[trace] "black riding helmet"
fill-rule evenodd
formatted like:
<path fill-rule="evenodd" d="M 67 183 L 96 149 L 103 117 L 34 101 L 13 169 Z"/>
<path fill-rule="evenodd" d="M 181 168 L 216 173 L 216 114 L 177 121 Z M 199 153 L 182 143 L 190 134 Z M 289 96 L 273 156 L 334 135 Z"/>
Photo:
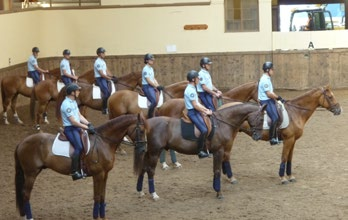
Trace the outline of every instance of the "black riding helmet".
<path fill-rule="evenodd" d="M 266 61 L 263 65 L 262 69 L 263 69 L 264 72 L 268 72 L 269 70 L 273 68 L 273 63 L 269 61 Z"/>
<path fill-rule="evenodd" d="M 144 63 L 147 64 L 147 61 L 150 60 L 154 60 L 155 58 L 153 54 L 149 53 L 147 53 L 144 57 Z"/>
<path fill-rule="evenodd" d="M 190 82 L 192 82 L 193 79 L 198 77 L 198 72 L 194 70 L 192 70 L 188 72 L 187 75 L 187 80 Z"/>
<path fill-rule="evenodd" d="M 200 61 L 200 66 L 203 67 L 203 65 L 210 64 L 212 64 L 212 61 L 207 57 L 203 57 Z"/>
<path fill-rule="evenodd" d="M 63 55 L 70 55 L 71 53 L 69 49 L 65 49 L 63 52 Z"/>
<path fill-rule="evenodd" d="M 32 50 L 32 52 L 36 52 L 36 53 L 40 52 L 39 48 L 37 47 L 33 47 Z"/>
<path fill-rule="evenodd" d="M 103 47 L 99 47 L 96 52 L 98 56 L 100 53 L 105 53 L 106 51 Z"/>
<path fill-rule="evenodd" d="M 82 88 L 80 86 L 75 83 L 70 83 L 67 87 L 66 91 L 67 95 L 69 95 L 74 91 L 79 90 Z"/>

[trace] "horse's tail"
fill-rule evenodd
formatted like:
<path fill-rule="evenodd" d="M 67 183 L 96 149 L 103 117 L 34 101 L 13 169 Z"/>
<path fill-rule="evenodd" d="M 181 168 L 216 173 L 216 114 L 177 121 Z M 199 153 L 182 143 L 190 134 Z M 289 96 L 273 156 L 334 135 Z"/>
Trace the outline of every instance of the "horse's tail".
<path fill-rule="evenodd" d="M 61 121 L 61 114 L 60 109 L 61 105 L 65 98 L 66 94 L 66 86 L 65 86 L 59 91 L 58 96 L 56 102 L 55 114 L 58 121 Z"/>
<path fill-rule="evenodd" d="M 4 107 L 5 97 L 6 99 L 5 95 L 6 96 L 5 92 L 5 88 L 3 84 L 4 83 L 2 79 L 1 82 L 1 91 L 2 103 Z"/>
<path fill-rule="evenodd" d="M 18 145 L 17 146 L 14 154 L 15 160 L 15 184 L 16 200 L 16 204 L 17 208 L 19 211 L 21 216 L 23 216 L 25 215 L 24 210 L 24 197 L 23 192 L 24 184 L 25 180 L 23 170 L 20 164 L 17 153 Z"/>
<path fill-rule="evenodd" d="M 35 85 L 32 90 L 31 96 L 30 99 L 30 115 L 32 120 L 35 120 L 35 112 L 36 104 L 36 100 Z"/>

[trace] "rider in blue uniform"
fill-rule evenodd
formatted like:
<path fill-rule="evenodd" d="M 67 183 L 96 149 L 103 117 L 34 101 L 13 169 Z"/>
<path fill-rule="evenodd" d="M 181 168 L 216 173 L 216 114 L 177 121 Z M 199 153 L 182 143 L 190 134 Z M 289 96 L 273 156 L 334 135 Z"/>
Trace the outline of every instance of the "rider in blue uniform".
<path fill-rule="evenodd" d="M 40 51 L 38 47 L 33 47 L 32 50 L 32 54 L 29 58 L 27 64 L 28 72 L 28 76 L 32 78 L 34 83 L 35 84 L 36 84 L 41 81 L 41 79 L 40 75 L 44 73 L 48 73 L 50 71 L 41 69 L 38 65 L 37 58 Z"/>
<path fill-rule="evenodd" d="M 162 88 L 158 83 L 156 79 L 155 80 L 154 71 L 152 66 L 154 63 L 155 58 L 153 54 L 147 53 L 144 57 L 144 61 L 145 65 L 142 71 L 142 88 L 146 97 L 150 101 L 150 105 L 148 111 L 148 118 L 152 118 L 154 113 L 155 108 L 157 104 L 156 97 L 156 89 L 161 90 Z"/>
<path fill-rule="evenodd" d="M 67 85 L 78 79 L 78 77 L 73 74 L 72 71 L 69 60 L 70 58 L 70 54 L 71 54 L 70 50 L 66 49 L 63 51 L 63 55 L 64 57 L 61 61 L 60 66 L 61 78 L 64 84 Z"/>
<path fill-rule="evenodd" d="M 208 153 L 204 151 L 205 141 L 207 134 L 208 130 L 201 114 L 202 113 L 207 115 L 211 115 L 212 113 L 213 112 L 209 109 L 205 107 L 198 102 L 198 97 L 197 93 L 196 88 L 195 86 L 198 84 L 199 80 L 197 71 L 193 70 L 189 71 L 187 75 L 188 84 L 185 90 L 184 95 L 185 106 L 188 111 L 188 116 L 195 125 L 200 131 L 201 133 L 198 139 L 198 157 L 200 158 L 204 158 L 209 156 L 209 154 Z"/>
<path fill-rule="evenodd" d="M 108 69 L 106 65 L 105 58 L 105 49 L 101 47 L 99 47 L 96 52 L 98 56 L 94 64 L 94 74 L 96 81 L 96 83 L 100 88 L 103 94 L 102 101 L 102 114 L 108 114 L 107 103 L 109 96 L 110 98 L 111 93 L 108 88 L 108 81 L 112 79 L 112 75 Z"/>
<path fill-rule="evenodd" d="M 201 70 L 199 72 L 199 84 L 197 85 L 197 89 L 199 96 L 200 99 L 203 105 L 207 108 L 213 110 L 211 111 L 215 111 L 215 108 L 213 102 L 213 96 L 217 97 L 217 98 L 221 97 L 222 93 L 222 92 L 215 87 L 212 82 L 211 76 L 209 72 L 212 63 L 210 59 L 207 57 L 203 57 L 200 61 Z"/>
<path fill-rule="evenodd" d="M 280 142 L 277 135 L 276 129 L 279 118 L 277 111 L 276 104 L 276 100 L 280 100 L 281 102 L 285 102 L 285 100 L 280 96 L 275 94 L 273 90 L 273 85 L 271 81 L 271 77 L 273 76 L 274 72 L 273 67 L 273 63 L 269 61 L 268 61 L 264 63 L 262 68 L 264 72 L 260 79 L 258 87 L 258 98 L 261 104 L 261 105 L 266 104 L 267 104 L 266 110 L 268 115 L 271 119 L 271 125 L 269 130 L 269 134 L 270 144 L 273 145 L 279 144 Z"/>
<path fill-rule="evenodd" d="M 61 115 L 62 120 L 64 128 L 64 133 L 65 135 L 72 145 L 74 149 L 74 152 L 72 156 L 71 174 L 73 180 L 77 180 L 83 178 L 83 175 L 78 170 L 80 160 L 80 156 L 83 149 L 83 146 L 80 134 L 82 128 L 83 129 L 87 130 L 94 135 L 95 131 L 93 125 L 83 116 L 80 114 L 76 100 L 77 97 L 79 96 L 81 87 L 74 83 L 70 83 L 66 89 L 66 96 L 60 107 Z"/>

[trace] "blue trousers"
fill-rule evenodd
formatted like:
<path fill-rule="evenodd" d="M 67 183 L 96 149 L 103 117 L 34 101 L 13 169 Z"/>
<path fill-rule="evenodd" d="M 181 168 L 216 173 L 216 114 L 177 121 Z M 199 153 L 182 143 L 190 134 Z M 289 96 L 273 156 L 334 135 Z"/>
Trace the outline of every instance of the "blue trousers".
<path fill-rule="evenodd" d="M 108 82 L 105 78 L 99 77 L 97 78 L 96 79 L 96 83 L 100 88 L 103 94 L 103 99 L 107 99 L 109 98 L 111 94 L 108 88 Z"/>
<path fill-rule="evenodd" d="M 80 155 L 82 150 L 83 150 L 83 146 L 82 141 L 80 135 L 81 128 L 80 128 L 73 126 L 68 126 L 64 127 L 64 133 L 74 148 L 74 155 Z"/>
<path fill-rule="evenodd" d="M 64 84 L 67 85 L 73 82 L 73 79 L 64 75 L 62 75 L 61 78 Z"/>
<path fill-rule="evenodd" d="M 212 95 L 206 92 L 200 92 L 199 95 L 199 97 L 205 107 L 213 111 L 215 111 L 216 110 L 213 103 L 213 99 Z"/>
<path fill-rule="evenodd" d="M 149 110 L 150 109 L 154 109 L 156 106 L 157 105 L 156 100 L 156 93 L 155 89 L 152 86 L 148 85 L 142 85 L 142 89 L 143 89 L 145 95 L 150 102 Z"/>
<path fill-rule="evenodd" d="M 266 104 L 267 104 L 266 109 L 268 116 L 271 118 L 272 122 L 272 123 L 278 121 L 279 117 L 277 111 L 276 104 L 274 99 L 269 99 L 267 100 L 260 100 L 261 105 Z"/>
<path fill-rule="evenodd" d="M 40 82 L 40 73 L 36 70 L 34 71 L 30 71 L 28 72 L 29 78 L 30 76 L 33 80 L 34 84 L 38 84 L 36 83 Z"/>
<path fill-rule="evenodd" d="M 191 109 L 189 110 L 188 111 L 188 116 L 191 120 L 196 126 L 200 131 L 201 133 L 201 135 L 206 135 L 208 130 L 204 121 L 200 113 L 195 109 Z"/>

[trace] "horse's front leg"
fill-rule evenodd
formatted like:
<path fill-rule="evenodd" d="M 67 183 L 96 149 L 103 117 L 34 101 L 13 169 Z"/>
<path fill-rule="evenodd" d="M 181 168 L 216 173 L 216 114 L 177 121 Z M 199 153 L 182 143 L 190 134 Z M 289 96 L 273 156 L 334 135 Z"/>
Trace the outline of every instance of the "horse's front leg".
<path fill-rule="evenodd" d="M 230 151 L 226 151 L 226 149 L 224 152 L 222 164 L 222 173 L 226 175 L 228 179 L 231 184 L 237 184 L 238 182 L 238 181 L 234 176 L 232 170 L 232 168 L 230 162 Z"/>
<path fill-rule="evenodd" d="M 151 155 L 148 151 L 145 155 L 144 166 L 146 169 L 148 176 L 148 180 L 149 192 L 152 197 L 152 199 L 156 201 L 160 198 L 155 191 L 155 184 L 154 179 L 155 171 L 158 160 L 159 155 L 161 151 L 157 152 L 152 152 Z"/>
<path fill-rule="evenodd" d="M 18 94 L 16 95 L 12 98 L 11 105 L 11 109 L 13 113 L 13 115 L 17 123 L 22 124 L 23 124 L 23 123 L 22 119 L 21 121 L 16 110 L 17 100 Z"/>
<path fill-rule="evenodd" d="M 291 164 L 292 154 L 295 141 L 285 140 L 284 140 L 283 144 L 283 148 L 280 166 L 279 171 L 279 175 L 281 183 L 282 184 L 288 184 L 290 180 L 292 182 L 296 181 L 295 180 L 295 178 L 291 173 Z M 285 175 L 285 171 L 288 177 L 288 179 Z"/>
<path fill-rule="evenodd" d="M 213 180 L 213 187 L 216 192 L 217 192 L 217 196 L 215 196 L 219 199 L 222 199 L 223 197 L 222 193 L 221 192 L 221 168 L 223 151 L 221 148 L 220 150 L 214 153 L 213 168 L 214 177 Z"/>
<path fill-rule="evenodd" d="M 105 219 L 105 209 L 106 205 L 105 201 L 106 185 L 107 180 L 108 176 L 108 173 L 105 173 L 103 172 L 95 176 L 93 176 L 94 190 L 94 200 L 93 215 L 93 219 L 99 219 L 99 216 L 101 219 Z"/>

